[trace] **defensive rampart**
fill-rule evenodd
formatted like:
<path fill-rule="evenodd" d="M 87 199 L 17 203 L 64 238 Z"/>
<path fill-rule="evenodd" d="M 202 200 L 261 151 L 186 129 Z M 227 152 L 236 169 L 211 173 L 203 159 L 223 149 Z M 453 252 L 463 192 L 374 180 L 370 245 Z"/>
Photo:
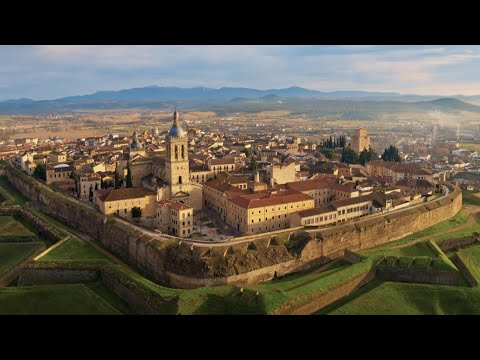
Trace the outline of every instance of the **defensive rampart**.
<path fill-rule="evenodd" d="M 31 200 L 32 205 L 49 215 L 97 239 L 108 249 L 120 257 L 129 261 L 160 283 L 183 288 L 189 288 L 212 285 L 253 283 L 272 279 L 275 273 L 280 276 L 326 262 L 343 255 L 346 249 L 356 251 L 396 240 L 450 218 L 458 212 L 462 205 L 462 195 L 460 190 L 452 185 L 447 185 L 451 191 L 447 197 L 418 207 L 349 224 L 318 230 L 313 239 L 302 245 L 301 251 L 292 252 L 283 244 L 270 244 L 269 234 L 262 234 L 256 239 L 233 245 L 229 243 L 207 247 L 171 239 L 157 239 L 118 221 L 114 218 L 106 218 L 96 210 L 69 197 L 52 192 L 21 171 L 7 165 L 6 173 L 9 180 L 22 194 Z"/>

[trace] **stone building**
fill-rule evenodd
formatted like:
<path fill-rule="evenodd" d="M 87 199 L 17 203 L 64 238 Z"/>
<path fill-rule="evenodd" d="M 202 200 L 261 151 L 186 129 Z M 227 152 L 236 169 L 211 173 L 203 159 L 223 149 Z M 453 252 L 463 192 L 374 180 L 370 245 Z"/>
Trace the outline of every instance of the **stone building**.
<path fill-rule="evenodd" d="M 64 162 L 68 159 L 67 158 L 66 152 L 62 151 L 53 151 L 48 155 L 52 163 L 59 163 Z"/>
<path fill-rule="evenodd" d="M 82 173 L 78 179 L 78 185 L 77 192 L 79 197 L 84 200 L 88 200 L 90 196 L 90 190 L 93 195 L 93 192 L 101 188 L 101 178 L 99 174 L 93 173 Z"/>
<path fill-rule="evenodd" d="M 141 218 L 145 220 L 156 216 L 156 195 L 147 189 L 139 188 L 123 188 L 119 189 L 109 188 L 107 189 L 101 189 L 94 192 L 94 204 L 103 214 L 107 215 L 116 214 L 121 217 L 131 221 L 132 219 L 132 210 L 134 207 L 138 207 L 142 210 L 142 214 Z"/>
<path fill-rule="evenodd" d="M 180 203 L 166 200 L 162 200 L 157 203 L 156 217 L 157 221 L 156 227 L 165 233 L 169 233 L 176 236 L 183 237 L 189 237 L 193 232 L 193 225 L 194 221 L 193 216 L 193 208 L 187 205 Z"/>
<path fill-rule="evenodd" d="M 292 162 L 291 164 L 285 165 L 274 164 L 274 165 L 267 166 L 266 171 L 266 182 L 270 184 L 272 181 L 277 184 L 284 184 L 288 182 L 294 182 L 295 180 L 296 168 L 296 164 Z"/>
<path fill-rule="evenodd" d="M 156 154 L 148 156 L 138 156 L 133 159 L 128 157 L 119 162 L 119 174 L 124 175 L 129 160 L 133 187 L 153 187 L 157 195 L 157 200 L 168 200 L 183 203 L 192 207 L 197 211 L 202 209 L 203 188 L 201 181 L 197 182 L 192 182 L 189 167 L 188 140 L 187 134 L 180 125 L 179 114 L 175 111 L 173 118 L 173 124 L 167 135 L 165 144 L 166 150 L 166 154 Z"/>
<path fill-rule="evenodd" d="M 412 163 L 386 162 L 382 160 L 375 160 L 367 163 L 366 168 L 370 176 L 387 176 L 392 177 L 393 181 L 408 180 L 426 180 L 433 183 L 433 175 L 431 170 L 423 167 L 420 164 Z"/>
<path fill-rule="evenodd" d="M 335 201 L 325 206 L 305 210 L 292 214 L 291 219 L 292 226 L 320 226 L 342 222 L 366 216 L 377 212 L 381 207 L 371 195 L 367 195 L 358 198 L 354 198 Z"/>
<path fill-rule="evenodd" d="M 70 178 L 73 168 L 71 165 L 67 164 L 60 164 L 52 165 L 54 164 L 50 165 L 47 165 L 46 172 L 46 180 L 47 184 L 49 184 L 57 182 L 61 182 L 65 180 Z"/>
<path fill-rule="evenodd" d="M 365 149 L 369 150 L 368 149 L 370 145 L 370 137 L 369 137 L 366 129 L 362 128 L 359 129 L 355 129 L 353 134 L 351 138 L 351 147 L 355 152 L 359 153 Z"/>
<path fill-rule="evenodd" d="M 249 234 L 265 232 L 283 229 L 290 227 L 290 215 L 298 211 L 314 208 L 314 198 L 296 191 L 285 189 L 258 192 L 251 194 L 244 194 L 228 199 L 226 203 L 226 223 L 240 231 Z"/>

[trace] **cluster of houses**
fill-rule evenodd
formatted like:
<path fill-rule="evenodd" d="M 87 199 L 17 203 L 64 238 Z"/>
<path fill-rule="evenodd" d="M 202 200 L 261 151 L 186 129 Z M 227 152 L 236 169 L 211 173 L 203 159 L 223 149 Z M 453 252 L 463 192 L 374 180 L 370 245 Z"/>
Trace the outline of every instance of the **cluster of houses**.
<path fill-rule="evenodd" d="M 85 138 L 70 142 L 49 139 L 45 141 L 23 141 L 12 160 L 15 166 L 38 179 L 55 190 L 69 194 L 91 204 L 106 216 L 114 214 L 123 218 L 163 232 L 182 237 L 194 236 L 194 217 L 199 211 L 208 210 L 228 227 L 244 234 L 264 232 L 298 226 L 326 226 L 414 204 L 432 195 L 437 189 L 437 180 L 445 180 L 433 166 L 422 163 L 392 163 L 381 160 L 370 161 L 365 166 L 329 160 L 318 149 L 318 145 L 298 138 L 280 135 L 234 136 L 223 133 L 210 133 L 195 129 L 184 130 L 180 125 L 179 114 L 175 112 L 172 126 L 167 133 L 152 129 L 127 136 L 110 135 Z M 367 135 L 358 131 L 359 140 Z"/>

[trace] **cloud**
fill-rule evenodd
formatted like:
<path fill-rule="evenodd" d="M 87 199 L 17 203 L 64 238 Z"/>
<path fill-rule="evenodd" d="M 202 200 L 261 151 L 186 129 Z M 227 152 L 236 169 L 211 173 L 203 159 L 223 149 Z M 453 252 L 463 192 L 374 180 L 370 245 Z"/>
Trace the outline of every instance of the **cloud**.
<path fill-rule="evenodd" d="M 365 45 L 316 46 L 198 45 L 193 46 L 179 45 L 154 46 L 150 45 L 119 46 L 113 45 L 40 45 L 35 46 L 0 46 L 0 79 L 9 87 L 0 86 L 0 99 L 26 97 L 37 99 L 45 99 L 92 92 L 99 90 L 118 90 L 124 88 L 152 85 L 188 87 L 193 86 L 219 87 L 224 86 L 239 86 L 265 89 L 293 86 L 301 86 L 324 91 L 357 90 L 446 95 L 461 93 L 466 94 L 480 94 L 480 74 L 477 70 L 480 64 L 480 46 L 393 46 Z"/>

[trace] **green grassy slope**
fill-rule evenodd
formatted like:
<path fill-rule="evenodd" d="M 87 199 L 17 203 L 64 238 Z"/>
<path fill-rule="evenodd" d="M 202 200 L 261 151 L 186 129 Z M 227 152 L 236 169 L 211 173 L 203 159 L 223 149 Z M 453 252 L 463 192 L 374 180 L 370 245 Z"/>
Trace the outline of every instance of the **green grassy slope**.
<path fill-rule="evenodd" d="M 42 246 L 42 242 L 23 242 L 21 243 L 0 243 L 0 275 L 2 275 L 14 267 L 36 251 L 38 249 Z"/>
<path fill-rule="evenodd" d="M 89 260 L 108 259 L 105 255 L 100 252 L 88 243 L 77 238 L 73 237 L 67 240 L 59 246 L 51 251 L 41 258 L 40 257 L 39 261 L 54 261 L 77 260 Z"/>
<path fill-rule="evenodd" d="M 418 314 L 422 315 L 465 314 L 480 314 L 480 290 L 464 287 L 456 287 L 448 286 L 383 282 L 379 280 L 375 280 L 353 294 L 321 310 L 316 314 L 331 314 L 335 315 L 356 314 L 366 314 L 409 315 Z"/>
<path fill-rule="evenodd" d="M 38 314 L 47 315 L 117 315 L 121 313 L 93 291 L 83 284 L 67 284 L 63 285 L 30 286 L 22 287 L 0 288 L 0 314 L 21 315 L 34 315 Z"/>

